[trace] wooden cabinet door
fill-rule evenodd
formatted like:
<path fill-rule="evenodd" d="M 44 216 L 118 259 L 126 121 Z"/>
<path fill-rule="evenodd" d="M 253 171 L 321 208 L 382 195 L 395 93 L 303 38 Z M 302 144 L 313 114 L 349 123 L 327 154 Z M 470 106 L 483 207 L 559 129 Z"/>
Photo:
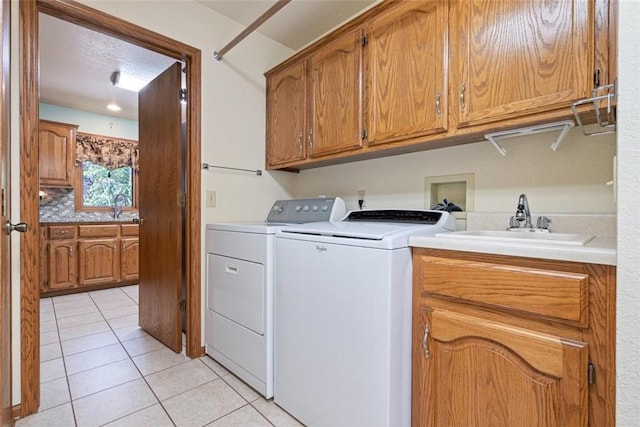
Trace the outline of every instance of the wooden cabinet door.
<path fill-rule="evenodd" d="M 72 187 L 72 172 L 75 161 L 76 131 L 77 126 L 45 121 L 40 121 L 39 126 L 39 163 L 40 185 L 44 186 L 61 187 Z"/>
<path fill-rule="evenodd" d="M 52 291 L 73 288 L 77 287 L 77 275 L 78 257 L 76 249 L 77 247 L 77 241 L 73 240 L 61 240 L 57 241 L 50 241 L 47 245 L 48 273 L 48 290 Z"/>
<path fill-rule="evenodd" d="M 430 426 L 557 426 L 587 426 L 587 391 L 588 349 L 586 344 L 461 314 L 448 311 L 423 309 L 421 321 L 414 322 L 413 375 L 413 425 Z"/>
<path fill-rule="evenodd" d="M 447 27 L 448 7 L 446 2 L 432 0 L 405 2 L 374 19 L 368 32 L 368 44 L 366 48 L 366 75 L 368 145 L 380 144 L 447 131 Z"/>
<path fill-rule="evenodd" d="M 122 238 L 121 241 L 120 275 L 120 280 L 124 281 L 137 280 L 139 277 L 139 239 L 137 238 Z"/>
<path fill-rule="evenodd" d="M 309 157 L 316 157 L 356 149 L 362 146 L 363 114 L 362 91 L 362 41 L 363 33 L 361 29 L 343 35 L 317 50 L 310 58 L 310 75 L 311 81 L 310 104 L 311 108 L 309 116 L 311 121 L 308 133 Z"/>
<path fill-rule="evenodd" d="M 528 0 L 511 1 L 453 0 L 450 15 L 450 27 L 451 47 L 450 51 L 452 112 L 458 127 L 491 122 L 548 110 L 569 107 L 572 101 L 589 96 L 593 85 L 594 38 L 593 29 L 593 2 L 581 0 L 558 0 L 550 1 Z"/>
<path fill-rule="evenodd" d="M 267 116 L 266 123 L 267 137 L 266 141 L 267 167 L 287 165 L 289 163 L 304 160 L 306 156 L 307 128 L 307 62 L 303 60 L 277 73 L 267 77 Z"/>
<path fill-rule="evenodd" d="M 120 268 L 119 263 L 119 248 L 117 244 L 117 239 L 92 239 L 90 240 L 80 240 L 78 244 L 79 260 L 79 285 L 89 285 L 110 283 L 118 281 Z"/>

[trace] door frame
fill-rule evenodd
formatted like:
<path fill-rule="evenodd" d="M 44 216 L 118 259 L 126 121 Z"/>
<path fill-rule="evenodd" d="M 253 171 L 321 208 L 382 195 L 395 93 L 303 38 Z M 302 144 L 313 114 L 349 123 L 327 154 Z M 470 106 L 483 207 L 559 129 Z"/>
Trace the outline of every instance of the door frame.
<path fill-rule="evenodd" d="M 0 6 L 0 54 L 2 61 L 0 72 L 0 139 L 0 161 L 2 168 L 0 182 L 2 189 L 2 206 L 0 230 L 2 234 L 0 245 L 0 335 L 1 340 L 0 359 L 0 402 L 2 403 L 0 421 L 0 425 L 9 425 L 13 422 L 12 405 L 12 375 L 11 286 L 11 237 L 5 234 L 6 223 L 11 217 L 11 178 L 10 161 L 11 157 L 10 124 L 11 85 L 10 66 L 10 48 L 11 2 L 3 0 Z"/>
<path fill-rule="evenodd" d="M 39 117 L 39 48 L 38 44 L 39 12 L 103 33 L 184 62 L 187 68 L 186 163 L 184 172 L 187 180 L 186 209 L 185 263 L 187 286 L 187 323 L 186 354 L 190 357 L 197 357 L 205 354 L 201 341 L 201 241 L 200 218 L 201 202 L 200 197 L 201 177 L 200 173 L 201 127 L 201 54 L 200 50 L 105 13 L 69 0 L 24 0 L 19 2 L 20 16 L 21 79 L 20 85 L 20 179 L 22 192 L 20 200 L 21 219 L 29 224 L 29 231 L 21 235 L 20 307 L 21 315 L 21 417 L 37 412 L 40 400 L 39 313 L 40 262 L 39 239 L 40 234 L 39 217 L 38 121 Z"/>

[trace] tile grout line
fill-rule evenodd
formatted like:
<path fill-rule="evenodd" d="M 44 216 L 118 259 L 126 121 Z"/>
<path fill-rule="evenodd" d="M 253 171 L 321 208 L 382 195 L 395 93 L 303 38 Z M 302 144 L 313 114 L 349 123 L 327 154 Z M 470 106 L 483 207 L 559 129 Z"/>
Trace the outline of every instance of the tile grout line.
<path fill-rule="evenodd" d="M 73 402 L 70 385 L 69 376 L 67 372 L 66 362 L 64 352 L 62 346 L 62 342 L 60 334 L 60 330 L 58 325 L 58 321 L 55 303 L 52 298 L 51 302 L 53 306 L 54 315 L 56 322 L 56 329 L 58 333 L 58 336 L 61 354 L 62 361 L 65 375 L 65 378 L 67 386 L 67 390 L 69 394 L 69 402 L 71 409 L 75 427 L 78 425 L 77 420 L 75 409 Z"/>
<path fill-rule="evenodd" d="M 167 416 L 171 423 L 176 427 L 176 424 L 149 383 L 140 369 L 134 361 L 129 351 L 124 344 L 124 343 L 112 327 L 108 320 L 107 323 L 114 334 L 119 343 L 122 347 L 131 362 L 140 375 L 141 378 L 147 386 L 162 409 Z M 156 404 L 150 405 L 116 419 L 109 421 L 109 423 L 122 419 L 144 410 L 151 407 Z M 118 288 L 137 305 L 139 306 L 139 303 L 134 300 L 125 292 Z M 103 316 L 102 310 L 98 306 L 98 309 Z"/>

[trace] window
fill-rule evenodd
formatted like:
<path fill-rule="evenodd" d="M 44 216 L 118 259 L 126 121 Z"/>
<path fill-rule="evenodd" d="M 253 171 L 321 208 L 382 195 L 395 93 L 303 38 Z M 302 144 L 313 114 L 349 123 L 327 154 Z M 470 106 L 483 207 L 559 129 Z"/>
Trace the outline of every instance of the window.
<path fill-rule="evenodd" d="M 81 180 L 82 208 L 89 208 L 104 207 L 109 208 L 113 207 L 115 196 L 122 193 L 127 199 L 123 204 L 124 207 L 132 208 L 135 206 L 134 191 L 134 171 L 130 166 L 126 166 L 111 170 L 90 161 L 84 161 L 81 168 L 82 172 Z"/>
<path fill-rule="evenodd" d="M 123 211 L 137 209 L 137 161 L 138 145 L 137 141 L 123 139 L 83 133 L 78 132 L 76 138 L 76 167 L 77 171 L 75 187 L 75 205 L 76 211 L 108 211 L 113 209 L 116 196 L 120 194 L 125 196 L 125 201 L 119 200 L 119 205 L 123 207 Z"/>

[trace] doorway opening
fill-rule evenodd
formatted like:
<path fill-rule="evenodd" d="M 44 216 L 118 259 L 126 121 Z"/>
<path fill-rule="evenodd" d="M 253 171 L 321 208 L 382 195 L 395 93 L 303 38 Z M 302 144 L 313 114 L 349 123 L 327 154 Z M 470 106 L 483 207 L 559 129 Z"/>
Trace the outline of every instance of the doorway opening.
<path fill-rule="evenodd" d="M 185 129 L 186 136 L 184 173 L 187 191 L 185 196 L 184 273 L 186 280 L 186 306 L 187 320 L 186 353 L 190 358 L 204 354 L 201 343 L 200 218 L 200 100 L 201 52 L 197 49 L 83 5 L 71 2 L 52 0 L 20 2 L 21 85 L 20 126 L 21 139 L 20 148 L 20 178 L 23 191 L 20 201 L 21 218 L 30 225 L 29 231 L 21 238 L 21 252 L 20 344 L 21 350 L 21 413 L 22 417 L 36 412 L 39 405 L 39 288 L 40 284 L 39 221 L 38 129 L 39 113 L 39 89 L 38 14 L 43 13 L 114 37 L 183 62 L 187 68 L 186 87 L 187 102 Z"/>

